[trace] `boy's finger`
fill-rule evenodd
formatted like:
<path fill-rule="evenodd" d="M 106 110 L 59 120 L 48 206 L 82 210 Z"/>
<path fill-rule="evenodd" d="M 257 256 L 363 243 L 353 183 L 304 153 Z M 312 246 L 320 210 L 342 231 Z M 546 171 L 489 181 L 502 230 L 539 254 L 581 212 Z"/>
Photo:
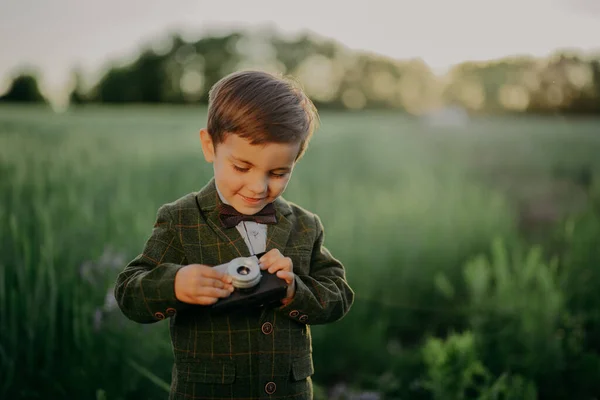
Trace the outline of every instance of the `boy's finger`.
<path fill-rule="evenodd" d="M 226 284 L 226 283 L 221 280 L 217 279 L 209 278 L 204 278 L 200 283 L 201 286 L 210 287 L 221 288 L 225 288 Z"/>
<path fill-rule="evenodd" d="M 211 287 L 202 287 L 198 292 L 197 296 L 202 297 L 208 297 L 223 298 L 227 297 L 231 294 L 231 290 L 226 289 L 222 289 Z"/>
<path fill-rule="evenodd" d="M 201 275 L 205 277 L 212 278 L 220 279 L 226 274 L 214 268 L 209 267 L 207 268 L 202 268 L 201 273 Z"/>
<path fill-rule="evenodd" d="M 268 272 L 272 274 L 280 270 L 285 269 L 282 263 L 281 262 L 277 262 L 268 267 Z"/>
<path fill-rule="evenodd" d="M 269 266 L 268 265 L 282 256 L 279 250 L 277 249 L 272 249 L 261 257 L 258 262 L 262 264 Z"/>
<path fill-rule="evenodd" d="M 203 277 L 217 279 L 225 283 L 231 283 L 233 279 L 229 275 L 214 268 L 208 268 L 202 269 L 202 273 L 201 273 Z"/>
<path fill-rule="evenodd" d="M 268 258 L 261 258 L 259 261 L 259 267 L 263 270 L 267 269 L 273 264 L 274 260 L 275 259 L 271 258 L 267 257 Z"/>
<path fill-rule="evenodd" d="M 279 259 L 268 268 L 269 273 L 273 273 L 280 270 L 291 271 L 292 269 L 292 262 L 290 258 L 287 257 Z"/>
<path fill-rule="evenodd" d="M 203 281 L 201 286 L 209 287 L 213 287 L 223 289 L 229 290 L 230 287 L 232 287 L 231 282 L 231 277 L 227 275 L 228 281 L 222 280 L 217 279 L 207 278 Z"/>
<path fill-rule="evenodd" d="M 282 305 L 284 305 L 284 306 L 289 304 L 291 301 L 291 299 L 287 298 L 283 298 L 281 301 Z"/>
<path fill-rule="evenodd" d="M 280 250 L 275 248 L 270 250 L 262 257 L 276 257 L 281 255 Z"/>
<path fill-rule="evenodd" d="M 218 300 L 218 298 L 206 296 L 199 296 L 195 299 L 197 303 L 197 304 L 204 305 L 210 305 L 216 303 Z"/>
<path fill-rule="evenodd" d="M 264 256 L 259 259 L 259 264 L 260 268 L 264 270 L 265 269 L 270 265 L 270 257 L 268 257 L 268 254 L 265 254 Z"/>
<path fill-rule="evenodd" d="M 286 283 L 290 284 L 292 283 L 294 278 L 294 274 L 292 272 L 280 270 L 281 271 L 278 271 L 276 275 L 281 279 L 283 279 L 287 282 Z"/>

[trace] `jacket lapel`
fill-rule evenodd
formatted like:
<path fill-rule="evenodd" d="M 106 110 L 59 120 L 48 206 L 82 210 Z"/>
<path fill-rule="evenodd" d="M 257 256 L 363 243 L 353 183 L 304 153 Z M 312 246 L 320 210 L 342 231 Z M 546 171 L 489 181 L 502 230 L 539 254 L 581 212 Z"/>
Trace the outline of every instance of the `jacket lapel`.
<path fill-rule="evenodd" d="M 234 227 L 227 229 L 222 226 L 219 219 L 218 206 L 221 202 L 216 189 L 213 177 L 207 184 L 197 195 L 198 206 L 204 215 L 209 226 L 222 240 L 229 244 L 229 248 L 233 251 L 233 257 L 246 257 L 251 255 L 245 243 L 238 230 Z"/>
<path fill-rule="evenodd" d="M 292 227 L 292 223 L 289 218 L 292 211 L 288 203 L 280 197 L 275 200 L 274 204 L 276 211 L 277 223 L 272 225 L 267 225 L 267 229 L 266 252 L 275 248 L 285 255 L 285 249 Z"/>

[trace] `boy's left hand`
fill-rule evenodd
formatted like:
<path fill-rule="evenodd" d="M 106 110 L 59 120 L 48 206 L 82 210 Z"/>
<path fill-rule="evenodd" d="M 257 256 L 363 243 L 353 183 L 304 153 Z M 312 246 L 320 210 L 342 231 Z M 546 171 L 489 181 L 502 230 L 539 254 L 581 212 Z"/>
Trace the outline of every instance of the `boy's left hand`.
<path fill-rule="evenodd" d="M 278 249 L 272 249 L 261 257 L 259 260 L 261 269 L 266 270 L 271 274 L 276 273 L 277 277 L 286 281 L 288 285 L 286 297 L 281 301 L 284 305 L 290 302 L 295 293 L 295 284 L 292 260 L 288 257 L 284 257 Z"/>

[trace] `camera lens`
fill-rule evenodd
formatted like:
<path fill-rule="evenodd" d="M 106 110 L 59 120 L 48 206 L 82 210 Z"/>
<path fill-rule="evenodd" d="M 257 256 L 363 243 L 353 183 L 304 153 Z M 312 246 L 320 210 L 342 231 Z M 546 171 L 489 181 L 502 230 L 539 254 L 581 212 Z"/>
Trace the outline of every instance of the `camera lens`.
<path fill-rule="evenodd" d="M 248 275 L 250 273 L 250 269 L 246 266 L 241 266 L 237 268 L 237 273 L 241 275 Z"/>
<path fill-rule="evenodd" d="M 233 279 L 233 286 L 237 289 L 254 287 L 261 280 L 261 274 L 256 257 L 241 257 L 231 260 L 228 267 L 229 274 Z"/>

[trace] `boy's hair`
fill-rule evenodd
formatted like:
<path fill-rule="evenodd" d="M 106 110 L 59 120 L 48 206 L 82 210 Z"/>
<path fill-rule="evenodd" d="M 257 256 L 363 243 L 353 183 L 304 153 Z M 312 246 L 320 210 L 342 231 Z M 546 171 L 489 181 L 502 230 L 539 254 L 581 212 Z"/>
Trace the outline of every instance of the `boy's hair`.
<path fill-rule="evenodd" d="M 297 159 L 301 158 L 318 123 L 318 113 L 313 103 L 294 80 L 260 71 L 240 71 L 228 75 L 221 79 L 210 89 L 207 128 L 215 146 L 223 142 L 228 134 L 235 134 L 248 140 L 253 144 L 276 143 L 301 143 Z"/>

